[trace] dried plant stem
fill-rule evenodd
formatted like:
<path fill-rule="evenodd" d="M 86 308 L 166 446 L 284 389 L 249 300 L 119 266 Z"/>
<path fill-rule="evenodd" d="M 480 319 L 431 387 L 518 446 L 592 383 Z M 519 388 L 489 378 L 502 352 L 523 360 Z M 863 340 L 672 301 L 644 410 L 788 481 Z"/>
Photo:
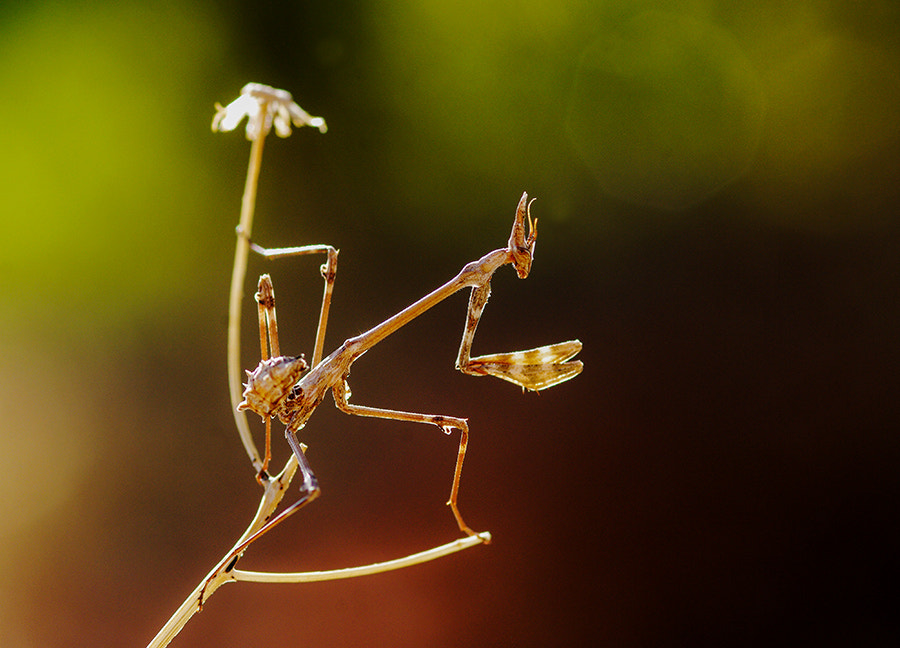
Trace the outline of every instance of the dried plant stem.
<path fill-rule="evenodd" d="M 243 388 L 242 381 L 242 368 L 240 356 L 240 337 L 241 311 L 250 245 L 250 239 L 254 214 L 258 181 L 265 137 L 261 135 L 252 141 L 250 158 L 242 203 L 229 301 L 228 339 L 227 348 L 227 366 L 231 407 L 241 440 L 256 472 L 262 471 L 263 463 L 251 434 L 246 413 L 238 409 Z"/>
<path fill-rule="evenodd" d="M 238 558 L 254 539 L 256 535 L 269 521 L 282 499 L 297 469 L 297 460 L 292 454 L 282 473 L 265 482 L 265 491 L 253 520 L 232 548 L 226 553 L 188 596 L 149 644 L 147 648 L 164 648 L 181 630 L 195 613 L 201 610 L 203 604 L 219 587 L 228 582 L 308 583 L 364 576 L 403 568 L 430 561 L 491 540 L 490 533 L 483 533 L 459 539 L 453 542 L 422 552 L 394 560 L 351 568 L 310 572 L 272 573 L 238 570 L 234 568 Z"/>
<path fill-rule="evenodd" d="M 484 532 L 471 536 L 467 536 L 429 550 L 409 555 L 403 558 L 359 567 L 311 572 L 283 573 L 254 572 L 234 569 L 232 573 L 233 579 L 237 581 L 271 583 L 303 583 L 334 580 L 370 575 L 403 568 L 430 561 L 468 548 L 483 543 L 490 543 L 491 537 L 489 532 Z"/>
<path fill-rule="evenodd" d="M 236 560 L 245 549 L 249 540 L 266 524 L 281 501 L 296 471 L 297 463 L 293 454 L 281 474 L 265 482 L 265 490 L 258 509 L 250 524 L 234 545 L 202 580 L 179 607 L 149 644 L 147 648 L 163 648 L 175 637 L 194 614 L 201 609 L 204 602 L 223 584 L 237 580 L 233 575 L 233 568 Z"/>

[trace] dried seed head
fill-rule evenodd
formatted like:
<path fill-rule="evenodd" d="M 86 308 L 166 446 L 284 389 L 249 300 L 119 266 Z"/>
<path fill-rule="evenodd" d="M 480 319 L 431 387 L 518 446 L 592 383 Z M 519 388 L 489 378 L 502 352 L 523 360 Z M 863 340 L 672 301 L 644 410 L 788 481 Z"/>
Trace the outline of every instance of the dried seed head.
<path fill-rule="evenodd" d="M 258 83 L 249 83 L 242 88 L 240 96 L 225 107 L 216 104 L 217 111 L 212 123 L 212 131 L 230 131 L 235 129 L 245 116 L 248 117 L 246 132 L 247 139 L 254 140 L 269 133 L 273 124 L 279 137 L 288 137 L 291 133 L 291 123 L 297 128 L 306 125 L 318 128 L 323 134 L 327 129 L 325 121 L 320 117 L 312 117 L 296 104 L 289 92 Z"/>
<path fill-rule="evenodd" d="M 274 415 L 308 366 L 303 356 L 299 357 L 278 356 L 261 362 L 252 372 L 247 372 L 248 378 L 243 395 L 244 400 L 238 405 L 238 410 L 250 410 L 264 418 Z"/>

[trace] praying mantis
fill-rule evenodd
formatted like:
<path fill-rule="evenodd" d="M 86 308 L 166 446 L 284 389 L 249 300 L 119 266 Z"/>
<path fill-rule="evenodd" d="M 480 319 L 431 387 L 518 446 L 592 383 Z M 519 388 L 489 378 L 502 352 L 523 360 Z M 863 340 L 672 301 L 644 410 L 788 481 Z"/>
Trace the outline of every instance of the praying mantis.
<path fill-rule="evenodd" d="M 238 409 L 252 411 L 262 418 L 266 426 L 266 450 L 262 473 L 266 470 L 270 458 L 271 418 L 277 418 L 286 425 L 285 436 L 297 460 L 302 479 L 300 499 L 270 523 L 264 530 L 287 514 L 315 499 L 321 490 L 297 435 L 330 390 L 337 408 L 347 414 L 435 425 L 449 435 L 455 428 L 461 434 L 448 504 L 460 530 L 469 537 L 477 534 L 464 521 L 457 504 L 461 473 L 466 453 L 469 431 L 466 419 L 454 416 L 410 412 L 350 403 L 351 392 L 348 381 L 351 365 L 372 347 L 451 295 L 465 288 L 471 289 L 465 326 L 455 367 L 466 375 L 493 376 L 520 386 L 524 390 L 539 391 L 572 379 L 582 371 L 582 361 L 572 359 L 583 347 L 578 339 L 526 350 L 471 357 L 471 348 L 477 326 L 490 294 L 492 275 L 503 266 L 511 263 L 520 279 L 526 278 L 530 272 L 537 235 L 537 220 L 532 220 L 527 192 L 523 194 L 517 206 L 511 233 L 506 247 L 495 250 L 466 265 L 449 281 L 364 333 L 348 339 L 327 357 L 321 358 L 336 269 L 337 249 L 327 245 L 313 245 L 290 248 L 265 249 L 251 242 L 251 249 L 269 259 L 311 254 L 326 254 L 326 260 L 321 269 L 325 284 L 312 360 L 308 363 L 303 355 L 294 357 L 280 354 L 278 339 L 273 284 L 268 274 L 261 276 L 257 295 L 262 360 L 255 369 L 247 372 L 247 382 Z"/>
<path fill-rule="evenodd" d="M 280 138 L 290 136 L 291 127 L 311 126 L 326 133 L 325 119 L 311 116 L 294 102 L 289 92 L 258 83 L 247 83 L 238 98 L 226 106 L 216 105 L 212 131 L 234 131 L 246 116 L 246 138 L 252 142 L 242 205 L 229 302 L 228 329 L 228 384 L 237 430 L 264 492 L 258 509 L 246 530 L 185 599 L 151 641 L 148 648 L 163 648 L 171 640 L 224 582 L 306 583 L 363 576 L 409 567 L 492 540 L 489 532 L 476 533 L 464 522 L 456 502 L 469 433 L 467 419 L 454 416 L 410 412 L 352 404 L 348 376 L 353 363 L 375 345 L 451 295 L 465 288 L 471 289 L 466 322 L 455 366 L 465 374 L 494 376 L 531 391 L 539 391 L 569 380 L 582 372 L 582 361 L 573 359 L 583 347 L 578 339 L 522 351 L 471 357 L 471 349 L 475 331 L 489 297 L 491 277 L 503 265 L 512 265 L 520 279 L 530 273 L 537 233 L 537 220 L 532 220 L 527 192 L 519 200 L 508 244 L 464 266 L 454 278 L 369 330 L 346 341 L 324 358 L 324 342 L 337 266 L 338 249 L 328 245 L 265 249 L 250 238 L 264 142 L 272 127 Z M 319 495 L 320 487 L 297 435 L 330 391 L 337 409 L 352 415 L 430 424 L 449 434 L 458 429 L 460 440 L 448 504 L 464 536 L 452 542 L 387 562 L 324 571 L 277 573 L 242 570 L 236 566 L 250 544 Z M 268 274 L 260 277 L 257 297 L 261 360 L 255 369 L 247 372 L 247 382 L 241 392 L 240 334 L 241 304 L 250 250 L 268 259 L 324 253 L 326 260 L 321 267 L 324 289 L 312 357 L 282 355 L 279 345 L 273 284 Z M 285 424 L 285 435 L 293 453 L 277 476 L 268 474 L 271 457 L 271 422 L 275 417 Z M 245 411 L 256 412 L 265 422 L 265 453 L 261 458 L 246 420 Z M 299 500 L 275 514 L 279 503 L 298 470 L 301 476 Z"/>

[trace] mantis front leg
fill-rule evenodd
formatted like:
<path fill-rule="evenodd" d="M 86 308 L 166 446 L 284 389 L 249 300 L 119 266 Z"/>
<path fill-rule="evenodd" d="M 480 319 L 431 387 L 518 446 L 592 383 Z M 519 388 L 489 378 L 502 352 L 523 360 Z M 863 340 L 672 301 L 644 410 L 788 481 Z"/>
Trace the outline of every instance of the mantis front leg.
<path fill-rule="evenodd" d="M 469 375 L 490 375 L 507 381 L 532 391 L 548 388 L 566 381 L 576 376 L 582 371 L 583 365 L 581 361 L 567 362 L 581 350 L 582 344 L 578 339 L 522 351 L 470 357 L 471 348 L 477 326 L 490 294 L 490 281 L 472 289 L 468 306 L 467 319 L 455 367 L 462 372 Z"/>

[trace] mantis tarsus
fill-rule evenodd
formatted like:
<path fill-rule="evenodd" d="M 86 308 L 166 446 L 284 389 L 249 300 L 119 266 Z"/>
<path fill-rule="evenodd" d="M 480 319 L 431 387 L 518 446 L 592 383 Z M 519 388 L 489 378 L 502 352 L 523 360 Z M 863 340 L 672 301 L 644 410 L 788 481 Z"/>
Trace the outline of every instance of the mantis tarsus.
<path fill-rule="evenodd" d="M 548 388 L 572 378 L 582 371 L 582 361 L 572 359 L 582 348 L 581 341 L 573 340 L 522 351 L 470 357 L 470 351 L 477 325 L 490 294 L 490 280 L 495 271 L 504 265 L 513 264 L 519 278 L 526 278 L 530 271 L 537 234 L 536 220 L 531 221 L 529 196 L 524 192 L 518 204 L 508 245 L 466 265 L 448 282 L 366 332 L 348 339 L 329 356 L 321 358 L 338 252 L 329 245 L 315 245 L 292 248 L 268 249 L 253 245 L 254 251 L 268 258 L 325 253 L 328 259 L 322 267 L 325 287 L 314 351 L 310 364 L 302 357 L 280 356 L 272 283 L 268 275 L 262 275 L 259 284 L 258 301 L 262 361 L 249 375 L 239 408 L 260 414 L 266 424 L 266 455 L 263 472 L 270 460 L 270 419 L 275 416 L 286 425 L 286 437 L 297 459 L 302 476 L 301 499 L 260 530 L 260 534 L 291 512 L 315 498 L 319 493 L 319 486 L 297 436 L 330 389 L 337 407 L 346 414 L 432 424 L 449 434 L 454 428 L 460 431 L 460 442 L 448 504 L 461 531 L 468 535 L 476 534 L 463 520 L 457 505 L 458 490 L 468 437 L 468 426 L 465 419 L 452 416 L 418 413 L 351 404 L 348 378 L 351 365 L 370 348 L 446 298 L 464 288 L 471 288 L 467 317 L 456 363 L 458 370 L 471 375 L 492 375 L 533 391 Z"/>

